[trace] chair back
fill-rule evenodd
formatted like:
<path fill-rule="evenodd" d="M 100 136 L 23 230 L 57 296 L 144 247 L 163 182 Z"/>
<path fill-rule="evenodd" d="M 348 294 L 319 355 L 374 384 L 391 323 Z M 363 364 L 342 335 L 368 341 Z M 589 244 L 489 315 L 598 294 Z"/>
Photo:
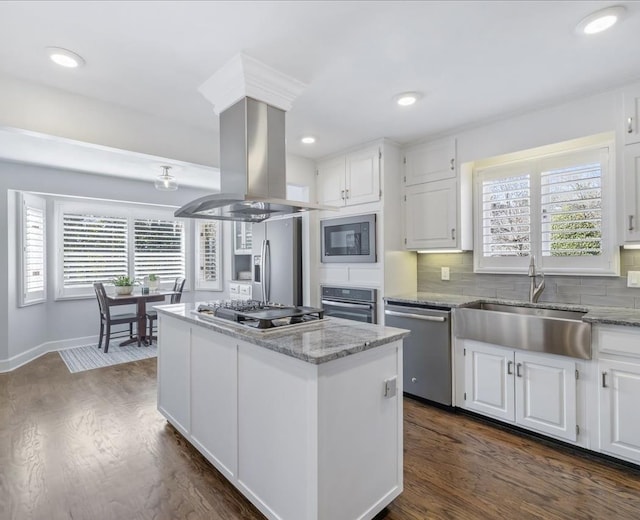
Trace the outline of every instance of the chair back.
<path fill-rule="evenodd" d="M 175 304 L 180 303 L 182 294 L 186 279 L 182 277 L 177 277 L 173 287 L 173 291 L 177 294 L 172 294 L 170 299 L 171 304 Z"/>
<path fill-rule="evenodd" d="M 106 291 L 103 284 L 99 282 L 93 284 L 96 295 L 98 302 L 100 314 L 107 319 L 109 318 L 109 308 L 107 298 Z"/>

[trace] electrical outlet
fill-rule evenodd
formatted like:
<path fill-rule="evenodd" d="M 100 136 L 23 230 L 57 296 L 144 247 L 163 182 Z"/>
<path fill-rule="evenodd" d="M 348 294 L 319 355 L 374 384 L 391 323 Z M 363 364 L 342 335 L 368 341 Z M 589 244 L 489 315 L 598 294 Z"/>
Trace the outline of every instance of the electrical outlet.
<path fill-rule="evenodd" d="M 395 376 L 391 378 L 384 381 L 384 396 L 388 398 L 393 397 L 397 394 L 397 378 Z"/>
<path fill-rule="evenodd" d="M 448 267 L 441 267 L 441 280 L 445 280 L 446 281 L 450 280 L 450 268 Z"/>
<path fill-rule="evenodd" d="M 630 287 L 636 288 L 640 288 L 640 271 L 628 271 L 627 282 L 627 286 Z"/>

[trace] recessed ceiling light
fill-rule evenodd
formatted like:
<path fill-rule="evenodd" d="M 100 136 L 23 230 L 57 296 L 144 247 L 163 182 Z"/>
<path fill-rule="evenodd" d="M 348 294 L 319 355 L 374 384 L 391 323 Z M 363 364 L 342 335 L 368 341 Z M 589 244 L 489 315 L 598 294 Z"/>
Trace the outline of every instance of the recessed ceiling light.
<path fill-rule="evenodd" d="M 85 61 L 82 57 L 75 53 L 66 49 L 55 47 L 47 47 L 47 53 L 53 62 L 61 66 L 69 68 L 77 68 L 84 65 Z"/>
<path fill-rule="evenodd" d="M 306 136 L 301 139 L 301 141 L 302 143 L 307 144 L 312 144 L 316 142 L 316 141 L 315 137 L 311 136 Z"/>
<path fill-rule="evenodd" d="M 613 26 L 622 16 L 626 9 L 622 6 L 613 6 L 595 12 L 586 17 L 577 25 L 576 30 L 579 34 L 595 34 L 606 30 Z"/>
<path fill-rule="evenodd" d="M 406 92 L 397 95 L 394 99 L 397 104 L 401 106 L 410 106 L 414 104 L 422 97 L 420 93 L 416 92 Z"/>

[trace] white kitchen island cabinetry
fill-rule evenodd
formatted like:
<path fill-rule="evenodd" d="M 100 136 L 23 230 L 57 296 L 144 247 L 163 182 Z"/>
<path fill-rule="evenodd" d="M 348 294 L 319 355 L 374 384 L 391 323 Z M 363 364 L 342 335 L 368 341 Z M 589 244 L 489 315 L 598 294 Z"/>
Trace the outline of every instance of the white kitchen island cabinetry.
<path fill-rule="evenodd" d="M 618 326 L 603 326 L 596 327 L 597 348 L 599 357 L 598 366 L 600 376 L 599 385 L 600 419 L 600 452 L 624 459 L 631 462 L 640 463 L 640 416 L 638 409 L 640 398 L 640 329 Z"/>
<path fill-rule="evenodd" d="M 285 331 L 262 333 L 203 321 L 191 314 L 192 303 L 159 307 L 158 410 L 268 518 L 284 520 L 338 520 L 371 519 L 402 492 L 403 487 L 402 428 L 402 338 L 407 332 L 400 329 L 347 322 L 333 318 Z"/>
<path fill-rule="evenodd" d="M 577 442 L 577 391 L 576 364 L 574 360 L 561 356 L 520 351 L 470 340 L 460 340 L 463 344 L 465 364 L 464 371 L 464 408 L 567 441 Z"/>
<path fill-rule="evenodd" d="M 380 171 L 381 151 L 378 146 L 370 146 L 341 156 L 339 156 L 318 164 L 318 181 L 319 203 L 329 206 L 351 206 L 380 200 Z"/>

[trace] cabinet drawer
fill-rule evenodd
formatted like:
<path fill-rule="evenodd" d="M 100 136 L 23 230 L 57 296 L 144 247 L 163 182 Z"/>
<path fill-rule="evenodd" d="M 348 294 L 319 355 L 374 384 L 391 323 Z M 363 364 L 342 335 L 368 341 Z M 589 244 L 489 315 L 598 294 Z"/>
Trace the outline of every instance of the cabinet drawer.
<path fill-rule="evenodd" d="M 626 327 L 608 327 L 598 326 L 596 334 L 598 345 L 598 350 L 600 354 L 609 354 L 640 358 L 640 328 Z"/>

